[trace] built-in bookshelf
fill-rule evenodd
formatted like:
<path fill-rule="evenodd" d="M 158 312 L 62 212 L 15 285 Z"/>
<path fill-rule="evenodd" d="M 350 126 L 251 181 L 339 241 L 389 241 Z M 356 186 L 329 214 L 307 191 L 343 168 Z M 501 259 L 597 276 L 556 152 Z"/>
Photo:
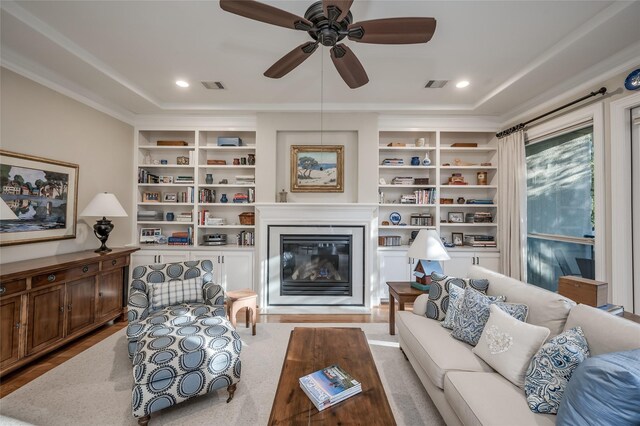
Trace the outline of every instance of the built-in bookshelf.
<path fill-rule="evenodd" d="M 453 243 L 454 237 L 467 245 L 448 248 L 452 251 L 473 249 L 497 251 L 497 247 L 483 247 L 492 244 L 486 240 L 496 240 L 498 224 L 497 211 L 497 141 L 493 132 L 458 131 L 383 131 L 379 132 L 378 156 L 379 236 L 400 236 L 400 247 L 408 247 L 413 235 L 421 229 L 435 229 L 446 242 Z"/>
<path fill-rule="evenodd" d="M 194 130 L 138 130 L 137 135 L 137 151 L 136 232 L 141 245 L 161 249 L 173 246 L 208 247 L 215 249 L 217 245 L 207 243 L 208 239 L 219 241 L 226 238 L 226 246 L 252 246 L 255 241 L 255 226 L 250 220 L 254 213 L 255 193 L 255 132 L 249 131 Z M 243 141 L 239 146 L 218 146 L 218 137 L 239 138 Z"/>

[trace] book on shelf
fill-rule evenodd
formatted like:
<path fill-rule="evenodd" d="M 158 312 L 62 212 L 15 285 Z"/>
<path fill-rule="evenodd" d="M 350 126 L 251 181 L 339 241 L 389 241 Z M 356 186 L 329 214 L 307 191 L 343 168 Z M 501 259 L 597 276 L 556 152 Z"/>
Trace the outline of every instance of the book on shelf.
<path fill-rule="evenodd" d="M 401 237 L 399 236 L 379 236 L 378 239 L 379 246 L 400 246 L 401 244 Z"/>
<path fill-rule="evenodd" d="M 404 159 L 398 158 L 387 158 L 382 161 L 382 165 L 389 166 L 402 166 L 406 163 L 404 163 Z"/>
<path fill-rule="evenodd" d="M 302 389 L 312 402 L 316 408 L 320 411 L 359 393 L 362 391 L 361 383 L 356 380 L 338 365 L 332 365 L 299 378 L 299 383 Z"/>
<path fill-rule="evenodd" d="M 255 233 L 251 231 L 241 231 L 237 236 L 237 245 L 242 246 L 254 246 L 255 244 Z"/>
<path fill-rule="evenodd" d="M 494 236 L 490 235 L 474 235 L 468 234 L 464 236 L 463 243 L 465 246 L 478 247 L 497 247 L 496 241 Z"/>
<path fill-rule="evenodd" d="M 391 182 L 394 185 L 412 185 L 414 182 L 414 178 L 412 177 L 394 177 Z"/>
<path fill-rule="evenodd" d="M 493 204 L 493 200 L 491 199 L 468 199 L 470 200 L 466 200 L 466 204 Z"/>

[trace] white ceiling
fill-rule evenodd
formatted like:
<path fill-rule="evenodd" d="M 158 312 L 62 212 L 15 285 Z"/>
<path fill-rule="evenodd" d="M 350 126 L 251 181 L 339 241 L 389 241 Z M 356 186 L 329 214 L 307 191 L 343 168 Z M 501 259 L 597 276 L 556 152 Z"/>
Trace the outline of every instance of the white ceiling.
<path fill-rule="evenodd" d="M 368 72 L 370 83 L 356 90 L 349 89 L 336 73 L 326 48 L 319 48 L 312 57 L 279 81 L 263 77 L 263 72 L 292 48 L 310 39 L 307 33 L 264 24 L 224 12 L 215 1 L 2 1 L 0 32 L 2 66 L 124 115 L 149 114 L 198 114 L 235 111 L 299 111 L 319 109 L 322 95 L 324 110 L 347 111 L 425 112 L 443 114 L 489 115 L 510 118 L 535 103 L 587 81 L 597 81 L 613 69 L 640 64 L 640 1 L 628 2 L 600 1 L 374 1 L 356 0 L 351 10 L 355 21 L 398 16 L 434 16 L 437 20 L 437 29 L 430 43 L 398 46 L 361 44 L 345 39 Z M 312 1 L 267 1 L 271 5 L 302 16 Z M 203 80 L 222 81 L 228 89 L 222 91 L 207 90 L 198 83 Z M 429 79 L 453 80 L 444 89 L 423 89 Z M 468 78 L 472 85 L 465 89 L 456 89 L 453 82 Z M 191 82 L 191 88 L 181 90 L 173 83 L 180 78 Z"/>

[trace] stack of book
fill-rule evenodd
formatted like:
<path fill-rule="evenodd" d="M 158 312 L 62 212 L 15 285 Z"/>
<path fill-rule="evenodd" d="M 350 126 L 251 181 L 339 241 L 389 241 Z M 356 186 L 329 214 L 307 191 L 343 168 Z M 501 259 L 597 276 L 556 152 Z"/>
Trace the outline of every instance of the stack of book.
<path fill-rule="evenodd" d="M 192 187 L 188 187 L 186 191 L 179 192 L 177 195 L 177 202 L 186 203 L 193 203 L 194 201 L 194 188 Z"/>
<path fill-rule="evenodd" d="M 391 183 L 395 185 L 412 185 L 414 181 L 414 177 L 394 177 Z"/>
<path fill-rule="evenodd" d="M 299 382 L 302 389 L 319 411 L 323 410 L 361 392 L 362 388 L 361 383 L 356 380 L 341 368 L 337 365 L 332 365 L 300 378 Z"/>
<path fill-rule="evenodd" d="M 176 217 L 176 221 L 181 222 L 192 222 L 192 212 L 180 212 Z"/>
<path fill-rule="evenodd" d="M 491 199 L 468 199 L 470 200 L 466 200 L 466 204 L 493 204 L 493 200 Z"/>
<path fill-rule="evenodd" d="M 435 204 L 435 188 L 425 189 L 413 191 L 416 198 L 416 204 Z"/>
<path fill-rule="evenodd" d="M 494 236 L 490 235 L 474 235 L 468 234 L 464 236 L 464 245 L 468 246 L 477 247 L 497 247 L 496 241 Z"/>
<path fill-rule="evenodd" d="M 193 184 L 194 182 L 193 176 L 177 176 L 175 180 L 175 183 L 178 184 Z"/>
<path fill-rule="evenodd" d="M 215 198 L 216 194 L 215 190 L 203 188 L 202 187 L 199 191 L 199 203 L 211 203 L 215 202 Z"/>
<path fill-rule="evenodd" d="M 237 185 L 254 185 L 255 183 L 255 176 L 253 175 L 243 175 L 239 176 L 235 176 L 235 180 Z"/>
<path fill-rule="evenodd" d="M 465 223 L 493 223 L 493 218 L 492 213 L 488 212 L 483 212 L 480 211 L 472 213 L 467 213 L 465 217 Z"/>
<path fill-rule="evenodd" d="M 175 232 L 168 238 L 168 245 L 174 246 L 177 245 L 182 246 L 186 246 L 191 245 L 192 237 L 192 230 L 190 227 L 187 231 Z"/>
<path fill-rule="evenodd" d="M 404 160 L 400 158 L 388 158 L 383 160 L 382 165 L 389 166 L 403 166 L 404 164 Z"/>

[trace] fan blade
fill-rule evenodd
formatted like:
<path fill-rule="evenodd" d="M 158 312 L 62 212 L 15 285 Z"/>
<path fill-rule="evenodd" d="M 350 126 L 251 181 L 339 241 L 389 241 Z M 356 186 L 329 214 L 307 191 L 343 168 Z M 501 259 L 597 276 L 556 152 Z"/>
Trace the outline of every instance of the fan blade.
<path fill-rule="evenodd" d="M 298 16 L 277 8 L 252 0 L 220 0 L 220 7 L 225 11 L 251 19 L 271 24 L 293 29 L 308 31 L 313 28 L 313 24 L 304 18 Z"/>
<path fill-rule="evenodd" d="M 353 2 L 353 0 L 323 0 L 323 10 L 324 16 L 328 18 L 331 22 L 340 22 L 346 17 Z"/>
<path fill-rule="evenodd" d="M 431 39 L 436 27 L 436 21 L 434 18 L 406 17 L 404 18 L 397 18 L 379 19 L 359 22 L 349 25 L 348 30 L 348 36 L 350 40 L 366 43 L 385 44 L 402 44 L 425 43 Z"/>
<path fill-rule="evenodd" d="M 369 80 L 365 70 L 360 62 L 353 52 L 344 44 L 340 43 L 331 48 L 331 58 L 339 74 L 348 86 L 353 89 L 360 87 L 368 83 Z"/>
<path fill-rule="evenodd" d="M 295 48 L 284 56 L 270 67 L 264 74 L 266 77 L 275 78 L 280 78 L 287 74 L 303 62 L 316 50 L 318 43 L 316 42 L 307 42 Z"/>

